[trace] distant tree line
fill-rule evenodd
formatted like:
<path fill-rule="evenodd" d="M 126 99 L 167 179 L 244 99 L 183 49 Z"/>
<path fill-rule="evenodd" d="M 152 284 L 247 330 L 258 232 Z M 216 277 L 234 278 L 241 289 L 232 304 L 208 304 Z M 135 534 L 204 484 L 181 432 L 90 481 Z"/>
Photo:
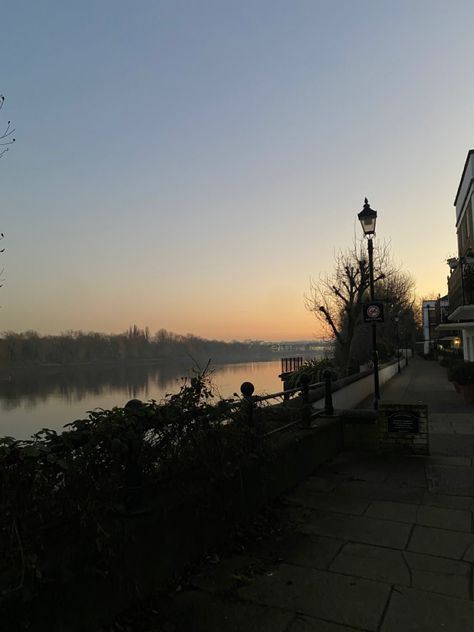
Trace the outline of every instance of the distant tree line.
<path fill-rule="evenodd" d="M 17 333 L 9 331 L 3 333 L 0 339 L 0 365 L 68 364 L 87 363 L 102 361 L 116 362 L 150 360 L 188 360 L 222 362 L 268 359 L 272 357 L 271 346 L 257 341 L 247 342 L 227 342 L 216 340 L 208 340 L 191 334 L 181 335 L 161 329 L 152 335 L 148 328 L 141 329 L 134 324 L 126 332 L 118 334 L 106 334 L 94 332 L 71 331 L 55 335 L 40 335 L 36 330 Z"/>

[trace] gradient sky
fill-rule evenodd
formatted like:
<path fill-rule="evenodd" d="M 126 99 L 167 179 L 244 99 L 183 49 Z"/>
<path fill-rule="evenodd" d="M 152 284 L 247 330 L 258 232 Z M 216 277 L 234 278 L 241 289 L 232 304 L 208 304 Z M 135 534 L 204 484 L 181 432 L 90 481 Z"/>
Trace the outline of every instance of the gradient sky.
<path fill-rule="evenodd" d="M 216 338 L 307 339 L 319 334 L 315 318 L 305 310 L 303 298 L 311 278 L 331 269 L 334 252 L 352 244 L 365 195 L 379 212 L 377 238 L 390 240 L 395 259 L 414 276 L 420 296 L 446 293 L 447 257 L 456 252 L 453 202 L 467 151 L 474 146 L 473 44 L 474 2 L 470 1 L 206 0 L 80 0 L 17 0 L 2 4 L 1 73 L 0 90 L 7 98 L 0 120 L 12 119 L 16 127 L 17 144 L 0 161 L 1 209 L 0 230 L 5 233 L 3 262 L 5 285 L 0 292 L 0 331 L 35 329 L 45 334 L 75 329 L 121 332 L 131 324 Z"/>

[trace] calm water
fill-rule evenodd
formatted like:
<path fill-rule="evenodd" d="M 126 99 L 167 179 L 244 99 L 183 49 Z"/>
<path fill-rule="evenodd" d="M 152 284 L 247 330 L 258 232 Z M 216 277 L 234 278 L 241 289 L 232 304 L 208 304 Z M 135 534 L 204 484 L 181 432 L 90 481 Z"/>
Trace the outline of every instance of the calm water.
<path fill-rule="evenodd" d="M 114 406 L 123 406 L 129 399 L 136 398 L 146 401 L 152 399 L 160 400 L 167 393 L 178 392 L 181 382 L 181 377 L 192 373 L 188 366 L 162 366 L 80 368 L 64 370 L 43 369 L 28 373 L 17 374 L 0 381 L 0 436 L 13 436 L 17 438 L 27 438 L 44 427 L 59 431 L 67 423 L 87 416 L 87 411 L 97 408 L 110 408 Z M 262 394 L 281 390 L 280 371 L 280 361 L 215 365 L 212 379 L 221 397 L 231 397 L 235 392 L 240 393 L 240 384 L 245 381 L 251 381 L 255 386 L 255 393 Z"/>

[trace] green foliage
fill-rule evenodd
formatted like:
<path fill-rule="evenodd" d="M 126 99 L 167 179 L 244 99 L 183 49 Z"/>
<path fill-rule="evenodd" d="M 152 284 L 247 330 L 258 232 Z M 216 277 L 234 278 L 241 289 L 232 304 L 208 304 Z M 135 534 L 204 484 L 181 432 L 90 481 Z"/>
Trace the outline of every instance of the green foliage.
<path fill-rule="evenodd" d="M 470 384 L 474 384 L 474 362 L 461 361 L 452 363 L 448 368 L 448 379 L 453 382 L 463 385 Z"/>
<path fill-rule="evenodd" d="M 301 378 L 303 375 L 309 377 L 309 384 L 314 384 L 323 381 L 324 377 L 323 375 L 326 370 L 330 371 L 333 380 L 338 378 L 336 369 L 332 361 L 327 358 L 321 358 L 319 359 L 311 359 L 304 362 L 301 368 L 291 374 L 288 379 L 287 384 L 287 388 L 295 388 L 301 385 Z"/>
<path fill-rule="evenodd" d="M 122 516 L 141 509 L 145 497 L 171 477 L 193 468 L 204 468 L 206 480 L 223 480 L 234 476 L 243 460 L 258 450 L 259 442 L 253 430 L 239 418 L 240 407 L 230 400 L 215 400 L 207 370 L 183 381 L 179 393 L 167 396 L 162 402 L 133 400 L 124 407 L 89 412 L 88 418 L 75 421 L 62 433 L 44 429 L 29 440 L 16 440 L 8 436 L 0 441 L 0 595 L 31 588 L 39 583 L 59 580 L 51 572 L 50 556 L 57 554 L 51 534 L 61 534 L 70 547 L 61 562 L 64 576 L 84 571 L 90 561 L 89 573 L 107 573 L 110 560 L 126 541 Z"/>

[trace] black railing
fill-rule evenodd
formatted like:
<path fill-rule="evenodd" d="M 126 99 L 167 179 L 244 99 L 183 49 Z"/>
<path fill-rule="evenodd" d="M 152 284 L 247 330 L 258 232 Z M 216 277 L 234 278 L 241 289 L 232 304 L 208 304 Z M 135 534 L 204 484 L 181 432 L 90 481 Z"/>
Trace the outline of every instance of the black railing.
<path fill-rule="evenodd" d="M 283 358 L 281 360 L 281 373 L 283 374 L 290 373 L 297 370 L 302 366 L 304 361 L 303 357 L 297 356 L 299 357 L 295 357 Z"/>
<path fill-rule="evenodd" d="M 301 424 L 307 427 L 311 425 L 312 420 L 322 415 L 332 415 L 334 411 L 332 400 L 332 388 L 331 373 L 327 370 L 324 375 L 324 381 L 310 384 L 308 376 L 304 375 L 300 377 L 300 386 L 261 396 L 254 394 L 254 385 L 249 382 L 244 382 L 241 387 L 242 399 L 242 410 L 246 422 L 250 425 L 255 425 L 255 412 L 259 405 L 273 401 L 274 405 L 272 408 L 280 407 L 284 411 L 290 411 L 296 414 L 296 419 L 279 427 L 271 429 L 262 436 L 268 436 Z M 325 404 L 323 409 L 313 410 L 310 399 L 310 392 L 320 388 Z M 291 400 L 292 396 L 300 396 L 296 399 Z"/>

